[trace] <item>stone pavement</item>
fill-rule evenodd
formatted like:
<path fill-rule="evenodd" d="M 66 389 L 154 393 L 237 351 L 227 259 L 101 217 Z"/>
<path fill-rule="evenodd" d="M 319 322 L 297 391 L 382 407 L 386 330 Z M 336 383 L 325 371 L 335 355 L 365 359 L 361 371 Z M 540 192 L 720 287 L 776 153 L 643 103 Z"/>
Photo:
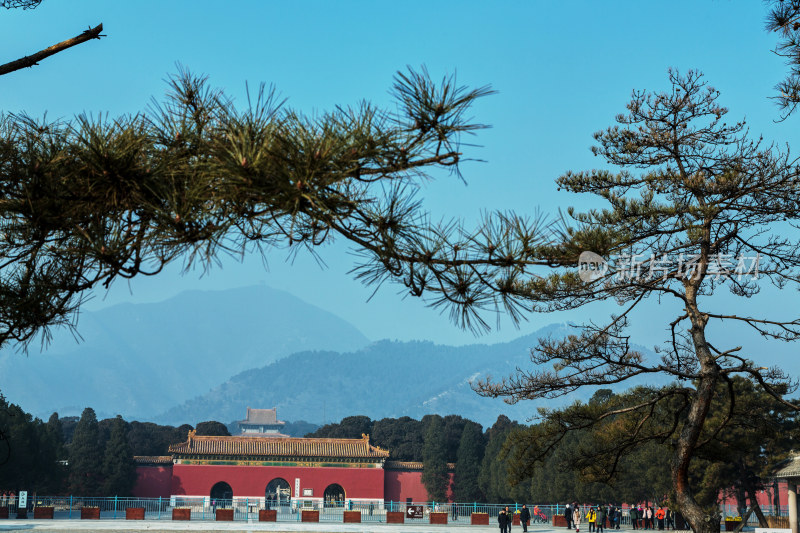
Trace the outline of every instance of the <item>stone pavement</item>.
<path fill-rule="evenodd" d="M 7 519 L 0 521 L 0 532 L 59 532 L 82 533 L 130 533 L 146 531 L 158 532 L 181 531 L 194 531 L 296 533 L 443 533 L 454 528 L 460 529 L 465 533 L 499 533 L 499 528 L 495 526 L 409 524 L 361 523 L 362 524 L 281 522 L 233 522 L 148 520 L 138 521 L 116 520 L 24 520 Z M 563 528 L 556 529 L 548 525 L 533 525 L 528 528 L 530 533 L 547 533 L 562 532 Z M 522 533 L 522 527 L 512 527 L 512 533 Z"/>

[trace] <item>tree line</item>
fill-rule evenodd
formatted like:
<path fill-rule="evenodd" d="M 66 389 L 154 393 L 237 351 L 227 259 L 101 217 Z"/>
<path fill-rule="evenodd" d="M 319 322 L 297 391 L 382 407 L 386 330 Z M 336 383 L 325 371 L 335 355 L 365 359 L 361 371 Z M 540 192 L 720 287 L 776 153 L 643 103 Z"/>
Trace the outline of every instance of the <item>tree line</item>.
<path fill-rule="evenodd" d="M 26 490 L 44 495 L 73 494 L 83 496 L 130 496 L 136 482 L 136 464 L 133 456 L 152 456 L 165 455 L 170 444 L 185 441 L 190 430 L 196 429 L 198 435 L 229 435 L 226 425 L 215 421 L 200 422 L 196 427 L 186 424 L 175 427 L 146 422 L 126 421 L 120 416 L 99 421 L 93 408 L 85 408 L 80 417 L 59 417 L 58 413 L 53 413 L 46 422 L 27 413 L 20 406 L 8 402 L 0 393 L 0 427 L 4 428 L 0 440 L 0 490 L 16 492 Z"/>
<path fill-rule="evenodd" d="M 639 444 L 634 451 L 618 455 L 618 464 L 607 465 L 608 447 L 617 444 L 620 431 L 628 431 L 624 417 L 610 418 L 600 431 L 589 428 L 568 432 L 555 441 L 550 417 L 526 426 L 501 415 L 485 432 L 481 424 L 459 415 L 425 415 L 421 420 L 405 417 L 373 420 L 366 416 L 349 416 L 305 434 L 311 438 L 358 438 L 367 433 L 374 445 L 390 450 L 390 460 L 423 462 L 423 481 L 431 501 L 444 501 L 451 487 L 455 502 L 514 502 L 561 503 L 575 500 L 585 502 L 654 502 L 673 506 L 674 500 L 668 457 L 675 442 L 667 438 Z M 166 455 L 169 445 L 184 441 L 192 428 L 200 435 L 231 435 L 226 424 L 215 421 L 169 426 L 148 422 L 126 421 L 120 416 L 99 421 L 93 408 L 86 408 L 80 417 L 61 417 L 54 412 L 46 422 L 36 418 L 0 395 L 0 427 L 7 428 L 0 445 L 0 490 L 29 490 L 43 494 L 109 495 L 129 496 L 136 481 L 136 465 L 132 457 Z M 713 425 L 727 419 L 725 431 L 716 434 L 701 448 L 691 470 L 691 481 L 699 503 L 710 512 L 718 506 L 721 495 L 735 496 L 743 516 L 749 507 L 759 516 L 755 493 L 771 484 L 770 471 L 795 447 L 800 434 L 800 425 L 795 412 L 740 377 L 733 382 L 737 405 L 729 405 L 730 394 L 719 390 L 708 417 Z M 648 392 L 642 388 L 618 393 L 600 388 L 588 402 L 577 402 L 561 411 L 568 417 L 590 416 L 592 411 L 612 410 L 632 395 L 645 396 Z M 653 411 L 653 417 L 663 421 L 671 412 L 665 408 Z"/>
<path fill-rule="evenodd" d="M 546 417 L 531 425 L 520 424 L 502 415 L 485 432 L 480 424 L 457 415 L 428 415 L 417 421 L 408 417 L 373 420 L 365 416 L 352 416 L 324 426 L 308 436 L 352 438 L 369 433 L 372 444 L 389 449 L 390 460 L 423 462 L 424 483 L 431 501 L 443 501 L 447 490 L 448 463 L 455 463 L 452 488 L 454 501 L 562 503 L 571 501 L 628 503 L 653 502 L 678 508 L 672 482 L 669 459 L 676 441 L 666 431 L 663 439 L 653 439 L 617 453 L 615 464 L 608 464 L 611 448 L 616 446 L 623 433 L 630 431 L 622 412 L 616 417 L 609 417 L 599 430 L 588 425 L 583 429 L 562 433 L 553 430 L 554 419 Z M 749 508 L 763 520 L 755 494 L 770 487 L 775 481 L 769 474 L 788 454 L 800 437 L 800 423 L 795 412 L 742 377 L 732 380 L 737 402 L 731 406 L 729 391 L 717 390 L 709 415 L 712 426 L 725 422 L 724 431 L 708 432 L 690 469 L 690 481 L 700 506 L 710 514 L 717 514 L 721 497 L 733 496 L 743 517 Z M 648 389 L 641 387 L 619 393 L 599 388 L 588 402 L 577 402 L 564 409 L 565 416 L 592 418 L 591 412 L 604 412 L 625 403 L 630 396 L 645 396 Z M 653 411 L 652 416 L 662 424 L 672 412 L 663 407 Z"/>

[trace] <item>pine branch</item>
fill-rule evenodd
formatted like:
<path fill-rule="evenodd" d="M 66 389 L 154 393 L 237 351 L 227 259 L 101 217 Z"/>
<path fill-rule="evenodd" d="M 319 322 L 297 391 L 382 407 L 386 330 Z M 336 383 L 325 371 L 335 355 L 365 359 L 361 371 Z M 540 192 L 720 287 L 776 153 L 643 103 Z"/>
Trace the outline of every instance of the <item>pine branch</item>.
<path fill-rule="evenodd" d="M 92 39 L 99 39 L 105 35 L 101 35 L 103 28 L 102 23 L 95 27 L 91 28 L 72 38 L 51 46 L 36 53 L 5 64 L 0 66 L 0 76 L 19 70 L 23 68 L 35 66 L 40 61 L 52 55 Z"/>

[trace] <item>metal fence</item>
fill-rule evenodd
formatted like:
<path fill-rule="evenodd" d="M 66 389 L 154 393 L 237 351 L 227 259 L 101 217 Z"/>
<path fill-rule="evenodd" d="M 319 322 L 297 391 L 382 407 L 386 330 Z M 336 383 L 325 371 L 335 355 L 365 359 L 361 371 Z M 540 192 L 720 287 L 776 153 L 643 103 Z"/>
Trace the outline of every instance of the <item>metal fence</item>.
<path fill-rule="evenodd" d="M 493 525 L 499 511 L 507 506 L 512 513 L 518 513 L 523 505 L 518 503 L 508 504 L 375 501 L 347 500 L 343 502 L 325 502 L 317 500 L 294 500 L 277 504 L 263 498 L 238 497 L 226 500 L 207 497 L 185 497 L 175 496 L 168 498 L 34 496 L 28 499 L 27 510 L 31 518 L 36 507 L 51 507 L 54 519 L 81 519 L 81 509 L 87 507 L 98 508 L 101 519 L 125 519 L 127 508 L 143 508 L 146 520 L 172 520 L 173 509 L 189 509 L 190 520 L 216 520 L 217 509 L 232 509 L 234 521 L 259 521 L 259 510 L 269 509 L 276 511 L 276 519 L 280 522 L 300 522 L 303 510 L 319 511 L 319 522 L 344 522 L 344 511 L 360 511 L 361 522 L 387 522 L 387 512 L 403 512 L 405 523 L 428 523 L 431 512 L 448 513 L 448 524 L 469 524 L 472 513 L 487 513 Z M 564 505 L 528 505 L 532 524 L 552 524 L 553 515 L 564 515 Z M 788 507 L 763 506 L 762 510 L 770 523 L 770 527 L 781 527 L 787 519 Z M 738 517 L 739 511 L 733 506 L 721 506 L 720 510 L 723 520 Z M 17 513 L 17 501 L 2 499 L 0 503 L 0 508 L 7 507 L 10 516 Z M 620 514 L 619 521 L 620 526 L 631 527 L 629 511 L 626 507 Z M 746 526 L 758 526 L 758 518 L 751 512 Z M 422 511 L 418 518 L 407 513 L 412 507 Z M 586 516 L 591 505 L 581 505 L 582 516 Z"/>

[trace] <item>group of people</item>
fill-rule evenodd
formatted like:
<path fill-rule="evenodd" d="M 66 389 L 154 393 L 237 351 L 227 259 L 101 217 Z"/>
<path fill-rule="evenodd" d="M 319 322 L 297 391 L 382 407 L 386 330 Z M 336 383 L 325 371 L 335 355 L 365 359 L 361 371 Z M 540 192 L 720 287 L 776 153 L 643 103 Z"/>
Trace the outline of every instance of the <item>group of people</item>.
<path fill-rule="evenodd" d="M 16 502 L 16 496 L 15 492 L 11 491 L 0 491 L 0 506 L 13 506 Z"/>
<path fill-rule="evenodd" d="M 565 504 L 564 516 L 568 529 L 574 529 L 579 532 L 582 519 L 585 518 L 589 528 L 589 533 L 603 533 L 605 529 L 619 529 L 622 516 L 622 509 L 611 504 L 590 507 L 585 515 L 577 502 Z M 629 512 L 631 523 L 633 529 L 655 529 L 657 524 L 658 530 L 675 529 L 675 513 L 669 509 L 659 506 L 656 510 L 651 506 L 638 505 L 630 507 Z"/>
<path fill-rule="evenodd" d="M 652 506 L 647 506 L 643 507 L 640 505 L 637 507 L 633 507 L 630 512 L 631 522 L 633 529 L 655 529 L 657 523 L 658 530 L 670 529 L 675 530 L 675 514 L 671 509 L 660 506 L 655 510 Z"/>
<path fill-rule="evenodd" d="M 608 506 L 601 505 L 596 507 L 591 506 L 585 516 L 590 532 L 602 533 L 606 528 L 611 529 L 620 529 L 621 509 L 613 505 L 609 504 Z M 564 514 L 567 525 L 567 529 L 574 529 L 579 532 L 581 523 L 584 516 L 581 507 L 575 502 L 566 504 Z"/>
<path fill-rule="evenodd" d="M 504 507 L 498 515 L 498 523 L 501 533 L 510 533 L 513 522 L 514 513 L 510 511 L 508 506 Z M 531 516 L 530 511 L 524 503 L 519 511 L 518 510 L 520 524 L 523 528 L 523 532 L 527 532 L 527 528 L 530 522 Z"/>

